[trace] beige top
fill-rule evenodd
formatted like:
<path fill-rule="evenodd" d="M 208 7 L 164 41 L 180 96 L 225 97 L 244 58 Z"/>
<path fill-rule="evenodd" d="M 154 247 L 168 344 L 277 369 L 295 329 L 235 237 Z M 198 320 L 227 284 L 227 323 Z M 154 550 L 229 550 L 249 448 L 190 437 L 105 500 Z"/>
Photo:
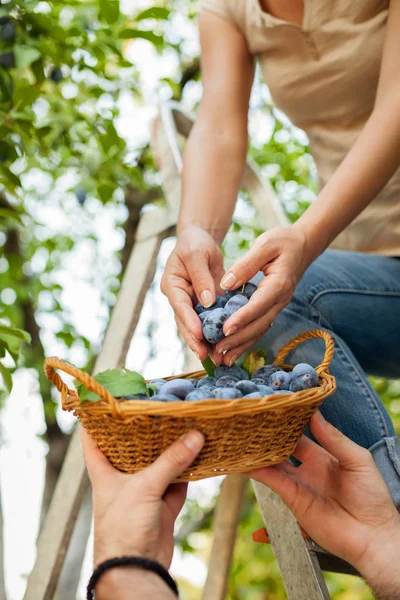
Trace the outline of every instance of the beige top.
<path fill-rule="evenodd" d="M 276 105 L 285 112 L 294 124 L 305 131 L 309 139 L 311 152 L 317 167 L 321 188 L 326 184 L 356 140 L 372 111 L 377 88 L 389 5 L 389 0 L 304 0 L 304 17 L 302 26 L 279 19 L 263 11 L 258 0 L 202 0 L 202 7 L 232 21 L 245 35 L 250 52 L 258 57 L 264 77 Z M 400 168 L 373 202 L 336 238 L 331 247 L 388 255 L 400 256 Z"/>

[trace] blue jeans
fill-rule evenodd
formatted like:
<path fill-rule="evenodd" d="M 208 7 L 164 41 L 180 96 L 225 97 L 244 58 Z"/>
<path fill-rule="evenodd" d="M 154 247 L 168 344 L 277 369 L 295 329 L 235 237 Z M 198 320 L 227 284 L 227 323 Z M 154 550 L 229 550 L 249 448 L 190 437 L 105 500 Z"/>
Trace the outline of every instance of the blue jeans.
<path fill-rule="evenodd" d="M 317 328 L 328 329 L 335 341 L 335 354 L 329 371 L 337 378 L 337 391 L 324 401 L 320 409 L 325 418 L 352 440 L 370 451 L 388 487 L 395 504 L 400 506 L 400 448 L 393 424 L 381 400 L 368 381 L 366 373 L 387 378 L 400 378 L 400 259 L 346 251 L 328 250 L 311 265 L 298 285 L 290 303 L 275 320 L 273 328 L 256 343 L 253 349 L 263 347 L 271 360 L 282 346 L 300 333 Z M 314 365 L 319 364 L 324 352 L 323 340 L 310 340 L 301 345 L 290 354 L 287 361 L 292 364 L 307 362 Z M 263 276 L 259 273 L 254 280 L 258 283 Z"/>

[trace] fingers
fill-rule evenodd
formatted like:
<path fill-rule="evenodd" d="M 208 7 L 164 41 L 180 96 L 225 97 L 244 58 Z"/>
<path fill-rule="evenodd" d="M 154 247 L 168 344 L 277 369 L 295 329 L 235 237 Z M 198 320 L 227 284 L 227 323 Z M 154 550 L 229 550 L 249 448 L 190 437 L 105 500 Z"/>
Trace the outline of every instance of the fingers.
<path fill-rule="evenodd" d="M 176 441 L 166 450 L 162 453 L 156 461 L 142 472 L 142 476 L 147 483 L 152 492 L 162 497 L 166 490 L 171 483 L 184 472 L 187 467 L 191 464 L 199 453 L 204 444 L 204 437 L 202 433 L 192 430 Z"/>
<path fill-rule="evenodd" d="M 192 336 L 183 323 L 176 315 L 175 320 L 177 324 L 179 330 L 184 340 L 195 354 L 198 356 L 199 360 L 203 361 L 207 358 L 208 354 L 208 348 L 205 342 L 199 342 Z M 194 313 L 197 319 L 199 317 Z"/>
<path fill-rule="evenodd" d="M 264 244 L 265 236 L 261 235 L 256 241 L 248 252 L 232 266 L 222 279 L 221 284 L 222 289 L 233 290 L 246 283 L 264 267 L 274 256 L 268 247 L 269 246 Z"/>
<path fill-rule="evenodd" d="M 343 434 L 337 429 L 325 420 L 319 410 L 313 416 L 310 424 L 312 433 L 316 439 L 326 451 L 339 461 L 342 466 L 351 470 L 359 468 L 363 466 L 372 459 L 369 452 L 352 441 Z"/>
<path fill-rule="evenodd" d="M 266 313 L 263 317 L 256 320 L 238 332 L 228 336 L 218 343 L 216 347 L 218 353 L 223 354 L 225 353 L 224 360 L 225 364 L 236 360 L 248 349 L 253 345 L 255 341 L 261 337 L 271 326 L 276 317 L 282 309 L 281 305 L 275 305 L 270 312 Z"/>
<path fill-rule="evenodd" d="M 191 284 L 196 295 L 196 296 L 203 307 L 208 308 L 214 304 L 216 299 L 216 289 L 213 277 L 211 271 L 210 258 L 208 252 L 199 249 L 195 249 L 185 254 L 185 266 L 187 270 Z"/>
<path fill-rule="evenodd" d="M 309 462 L 318 460 L 322 455 L 326 455 L 326 451 L 314 442 L 304 435 L 300 439 L 293 453 L 294 456 L 303 463 L 307 464 Z"/>
<path fill-rule="evenodd" d="M 229 318 L 224 325 L 224 332 L 229 336 L 231 331 L 238 331 L 243 329 L 256 320 L 262 318 L 269 314 L 271 321 L 275 319 L 278 313 L 287 305 L 291 298 L 292 290 L 286 283 L 282 284 L 282 279 L 274 274 L 264 278 L 246 306 L 242 307 Z"/>
<path fill-rule="evenodd" d="M 98 478 L 103 478 L 108 475 L 113 474 L 118 474 L 118 472 L 111 464 L 92 438 L 90 436 L 82 426 L 81 429 L 81 443 L 84 455 L 84 459 L 86 464 L 89 476 L 94 485 Z"/>
<path fill-rule="evenodd" d="M 279 495 L 288 507 L 292 508 L 294 505 L 297 497 L 298 485 L 291 475 L 285 472 L 281 469 L 279 464 L 278 466 L 266 467 L 247 473 L 248 476 L 257 481 L 267 486 Z"/>

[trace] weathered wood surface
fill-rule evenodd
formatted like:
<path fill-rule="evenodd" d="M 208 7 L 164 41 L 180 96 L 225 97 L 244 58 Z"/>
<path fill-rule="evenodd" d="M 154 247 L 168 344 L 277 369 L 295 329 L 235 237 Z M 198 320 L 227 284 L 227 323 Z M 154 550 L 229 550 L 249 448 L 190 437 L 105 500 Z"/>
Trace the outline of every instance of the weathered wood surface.
<path fill-rule="evenodd" d="M 329 600 L 330 597 L 317 559 L 314 553 L 309 551 L 300 531 L 297 521 L 278 496 L 267 487 L 260 483 L 253 482 L 254 488 L 264 522 L 266 526 L 271 545 L 278 563 L 287 595 L 289 600 Z"/>
<path fill-rule="evenodd" d="M 242 475 L 229 475 L 223 481 L 215 512 L 213 532 L 213 543 L 209 562 L 207 579 L 202 594 L 202 600 L 224 600 L 226 596 L 231 563 L 237 532 L 237 528 L 240 521 L 241 511 L 247 478 Z"/>

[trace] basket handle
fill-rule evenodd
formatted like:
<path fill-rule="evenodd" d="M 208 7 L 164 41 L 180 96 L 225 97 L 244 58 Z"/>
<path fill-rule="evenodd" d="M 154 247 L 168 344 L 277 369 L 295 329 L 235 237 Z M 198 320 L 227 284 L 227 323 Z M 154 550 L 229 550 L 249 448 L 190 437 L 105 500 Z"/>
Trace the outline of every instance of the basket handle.
<path fill-rule="evenodd" d="M 44 366 L 45 375 L 56 387 L 61 393 L 63 402 L 67 395 L 76 395 L 76 392 L 70 389 L 56 372 L 55 369 L 59 369 L 72 376 L 84 384 L 86 388 L 100 396 L 100 398 L 106 402 L 110 408 L 114 417 L 119 417 L 121 413 L 119 404 L 109 391 L 100 384 L 90 375 L 65 361 L 61 360 L 56 357 L 50 357 L 45 359 Z"/>
<path fill-rule="evenodd" d="M 325 352 L 324 357 L 319 366 L 316 367 L 316 370 L 319 375 L 323 372 L 329 372 L 329 366 L 332 360 L 334 352 L 334 342 L 332 337 L 326 330 L 315 330 L 303 333 L 294 338 L 279 351 L 275 360 L 274 363 L 283 364 L 288 354 L 301 343 L 310 339 L 317 338 L 323 339 L 325 342 Z"/>

